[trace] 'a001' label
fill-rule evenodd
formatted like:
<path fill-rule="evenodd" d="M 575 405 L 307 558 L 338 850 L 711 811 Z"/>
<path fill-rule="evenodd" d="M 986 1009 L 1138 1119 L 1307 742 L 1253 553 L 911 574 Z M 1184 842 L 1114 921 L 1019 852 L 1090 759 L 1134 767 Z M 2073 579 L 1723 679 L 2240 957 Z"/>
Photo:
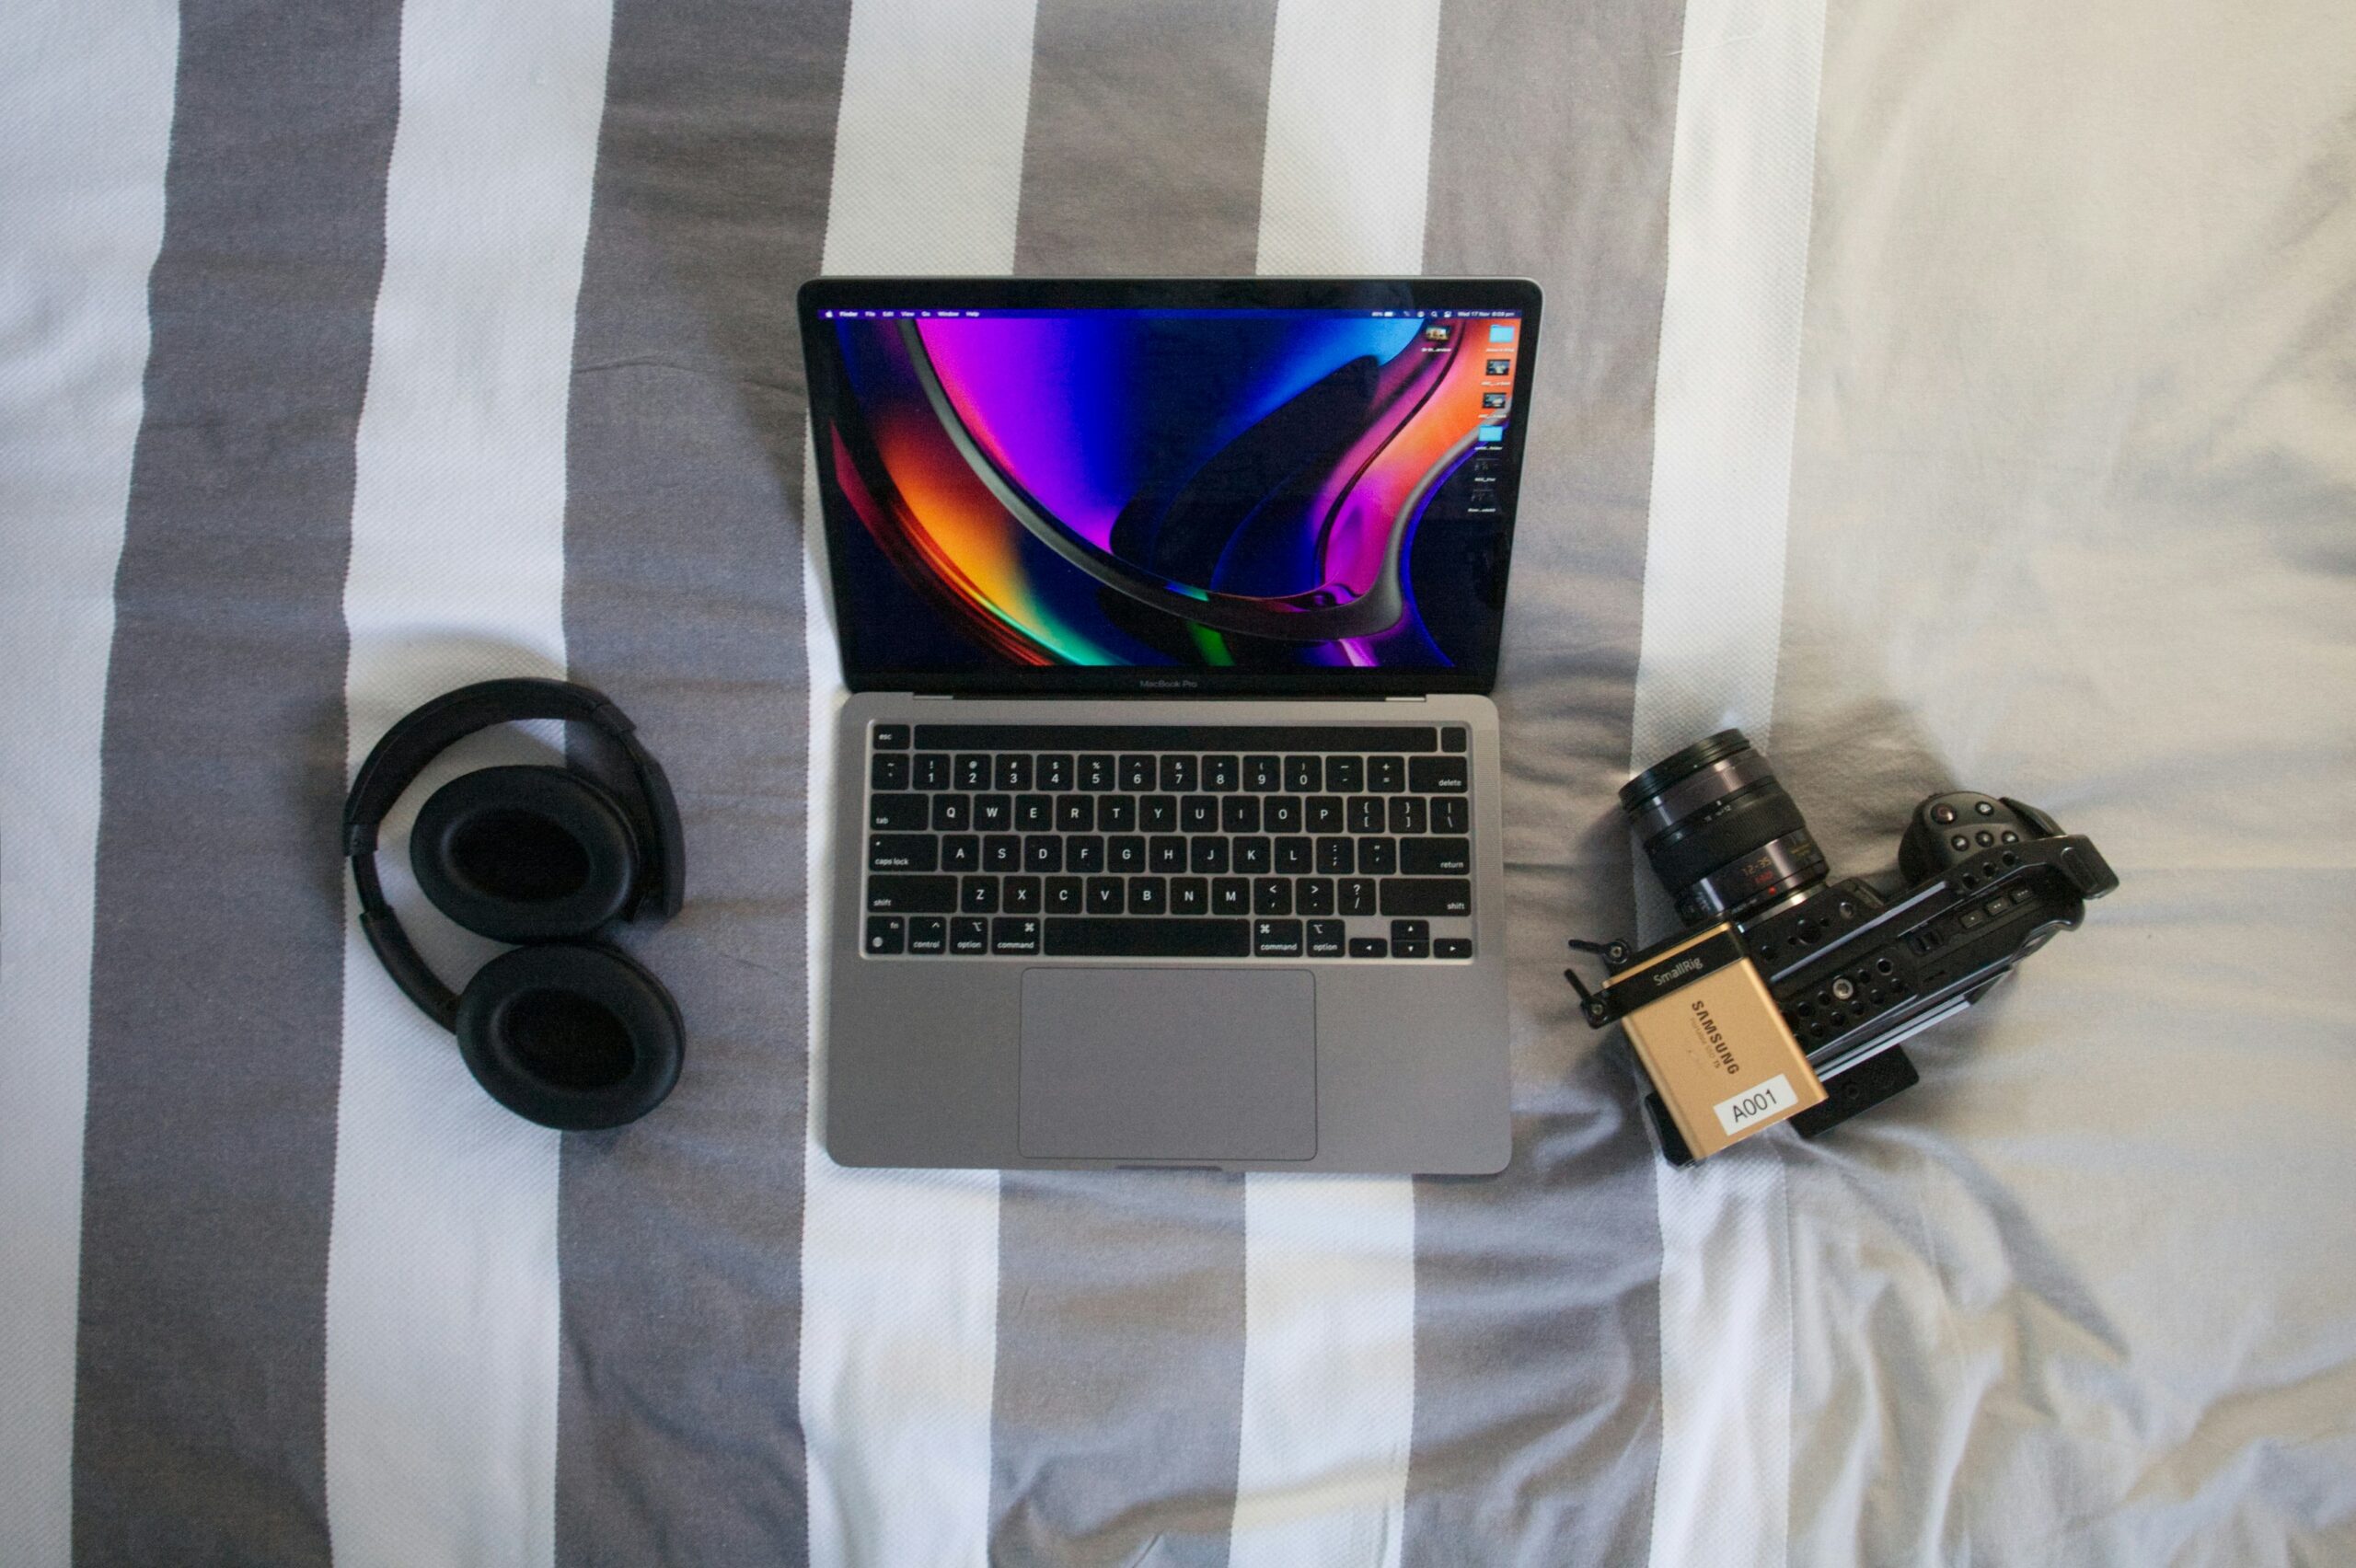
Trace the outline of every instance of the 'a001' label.
<path fill-rule="evenodd" d="M 1778 1074 L 1768 1080 L 1718 1103 L 1714 1109 L 1726 1133 L 1730 1136 L 1738 1134 L 1796 1106 L 1796 1097 L 1785 1075 Z"/>

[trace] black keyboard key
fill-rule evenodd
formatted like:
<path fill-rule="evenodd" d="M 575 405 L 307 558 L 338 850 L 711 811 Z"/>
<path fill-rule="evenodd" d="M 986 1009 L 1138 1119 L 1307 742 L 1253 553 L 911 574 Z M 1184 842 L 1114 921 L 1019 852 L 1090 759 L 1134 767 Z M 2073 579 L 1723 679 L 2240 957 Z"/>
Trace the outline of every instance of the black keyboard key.
<path fill-rule="evenodd" d="M 1403 940 L 1393 939 L 1391 944 L 1391 956 L 1400 959 L 1423 959 L 1429 955 L 1429 940 Z"/>
<path fill-rule="evenodd" d="M 1040 952 L 1041 921 L 1034 917 L 1002 917 L 992 921 L 992 952 L 999 954 L 1031 955 Z"/>
<path fill-rule="evenodd" d="M 1151 870 L 1161 873 L 1172 873 L 1188 870 L 1188 857 L 1187 839 L 1178 836 L 1155 836 L 1149 843 L 1148 865 Z"/>
<path fill-rule="evenodd" d="M 1137 824 L 1136 797 L 1125 795 L 1111 795 L 1103 798 L 1098 804 L 1098 830 L 1107 833 L 1124 833 L 1135 831 Z"/>
<path fill-rule="evenodd" d="M 1364 790 L 1364 776 L 1363 760 L 1356 756 L 1334 755 L 1327 757 L 1324 762 L 1325 779 L 1323 788 L 1339 795 L 1357 793 Z"/>
<path fill-rule="evenodd" d="M 991 788 L 992 759 L 986 755 L 958 755 L 953 761 L 953 774 L 956 789 L 969 792 Z"/>
<path fill-rule="evenodd" d="M 1469 802 L 1464 797 L 1440 797 L 1430 801 L 1430 824 L 1432 832 L 1461 835 L 1469 832 Z"/>
<path fill-rule="evenodd" d="M 1086 885 L 1086 904 L 1091 914 L 1121 914 L 1125 908 L 1125 880 L 1116 876 L 1097 876 L 1089 879 Z"/>
<path fill-rule="evenodd" d="M 1211 904 L 1213 915 L 1220 916 L 1248 915 L 1250 911 L 1250 882 L 1241 877 L 1221 877 L 1214 879 L 1211 884 Z"/>
<path fill-rule="evenodd" d="M 1011 792 L 1024 791 L 1032 788 L 1032 759 L 1028 755 L 1008 754 L 997 757 L 995 771 L 995 782 L 997 790 Z"/>
<path fill-rule="evenodd" d="M 1116 782 L 1116 766 L 1114 756 L 1103 755 L 1088 755 L 1078 757 L 1078 773 L 1080 788 L 1087 791 L 1101 792 L 1112 790 Z"/>
<path fill-rule="evenodd" d="M 1250 755 L 1243 759 L 1244 789 L 1258 793 L 1273 793 L 1282 786 L 1281 758 L 1272 755 Z"/>
<path fill-rule="evenodd" d="M 910 745 L 909 727 L 904 723 L 876 723 L 872 728 L 872 747 L 877 751 L 906 751 Z"/>
<path fill-rule="evenodd" d="M 1461 754 L 1467 751 L 1469 744 L 1469 732 L 1464 726 L 1449 726 L 1442 729 L 1440 739 L 1442 752 Z"/>
<path fill-rule="evenodd" d="M 1181 800 L 1179 818 L 1181 831 L 1190 834 L 1205 834 L 1219 831 L 1219 812 L 1217 798 L 1207 795 L 1187 795 Z"/>
<path fill-rule="evenodd" d="M 1007 877 L 1002 885 L 1002 908 L 1009 914 L 1035 914 L 1040 912 L 1042 894 L 1041 880 L 1037 876 L 1020 875 Z"/>
<path fill-rule="evenodd" d="M 1158 957 L 1229 958 L 1248 956 L 1251 951 L 1251 925 L 1244 919 L 1178 919 L 1158 917 L 1137 919 L 1050 919 L 1045 922 L 1045 953 L 1052 957 Z"/>
<path fill-rule="evenodd" d="M 1376 755 L 1368 759 L 1369 789 L 1379 793 L 1397 793 L 1404 788 L 1404 767 L 1403 757 Z"/>
<path fill-rule="evenodd" d="M 1471 912 L 1471 882 L 1467 879 L 1421 878 L 1388 878 L 1380 882 L 1380 913 L 1389 916 L 1468 916 Z"/>
<path fill-rule="evenodd" d="M 1345 820 L 1342 799 L 1337 796 L 1320 795 L 1309 798 L 1305 804 L 1305 831 L 1319 835 L 1341 834 L 1345 830 Z"/>
<path fill-rule="evenodd" d="M 1248 834 L 1261 831 L 1261 802 L 1255 796 L 1235 795 L 1227 798 L 1222 803 L 1222 828 L 1228 834 Z"/>
<path fill-rule="evenodd" d="M 1470 939 L 1459 938 L 1443 938 L 1433 940 L 1433 956 L 1438 959 L 1470 959 L 1472 955 L 1472 944 Z"/>
<path fill-rule="evenodd" d="M 983 918 L 961 917 L 951 921 L 951 952 L 957 955 L 978 955 L 987 952 L 988 938 L 988 921 Z"/>
<path fill-rule="evenodd" d="M 1236 790 L 1240 782 L 1240 759 L 1233 755 L 1210 755 L 1202 760 L 1203 789 L 1213 792 L 1223 793 Z"/>
<path fill-rule="evenodd" d="M 1316 869 L 1320 873 L 1331 876 L 1347 876 L 1356 870 L 1353 842 L 1349 837 L 1320 837 L 1316 840 L 1315 854 Z"/>
<path fill-rule="evenodd" d="M 1388 945 L 1386 940 L 1380 938 L 1351 938 L 1348 944 L 1348 956 L 1353 959 L 1380 959 L 1388 956 Z"/>
<path fill-rule="evenodd" d="M 936 832 L 963 832 L 971 826 L 971 797 L 962 794 L 940 794 L 931 797 L 931 825 Z"/>
<path fill-rule="evenodd" d="M 1168 898 L 1166 879 L 1156 876 L 1130 878 L 1127 890 L 1128 912 L 1136 916 L 1160 916 L 1166 910 Z"/>
<path fill-rule="evenodd" d="M 1052 754 L 1038 756 L 1036 767 L 1036 788 L 1051 792 L 1069 791 L 1074 786 L 1074 757 L 1066 754 Z"/>
<path fill-rule="evenodd" d="M 870 916 L 866 927 L 865 951 L 872 954 L 896 954 L 905 951 L 906 940 L 905 920 L 899 916 Z"/>
<path fill-rule="evenodd" d="M 1078 915 L 1084 911 L 1084 885 L 1080 878 L 1075 876 L 1050 876 L 1045 879 L 1044 888 L 1045 911 L 1051 916 Z"/>
<path fill-rule="evenodd" d="M 1309 794 L 1323 788 L 1321 758 L 1311 755 L 1306 756 L 1295 755 L 1285 758 L 1286 790 L 1298 794 Z"/>
<path fill-rule="evenodd" d="M 912 954 L 939 955 L 947 952 L 947 920 L 939 915 L 912 917 L 908 920 L 907 951 Z"/>
<path fill-rule="evenodd" d="M 1471 874 L 1469 840 L 1461 837 L 1430 837 L 1408 840 L 1400 846 L 1400 870 L 1407 876 L 1467 876 Z"/>
<path fill-rule="evenodd" d="M 1004 831 L 1012 825 L 1012 797 L 1001 794 L 984 794 L 974 799 L 974 825 L 985 832 Z"/>
<path fill-rule="evenodd" d="M 1174 755 L 1161 757 L 1160 763 L 1160 789 L 1165 791 L 1183 794 L 1196 788 L 1196 761 L 1193 755 Z"/>
<path fill-rule="evenodd" d="M 1201 877 L 1179 877 L 1171 882 L 1171 912 L 1178 916 L 1200 916 L 1208 912 L 1208 882 Z"/>
<path fill-rule="evenodd" d="M 1025 794 L 1015 797 L 1014 806 L 1014 826 L 1021 833 L 1048 832 L 1054 826 L 1051 798 L 1043 794 Z"/>
<path fill-rule="evenodd" d="M 1391 934 L 1392 941 L 1429 940 L 1429 925 L 1427 920 L 1417 918 L 1393 919 L 1391 923 Z"/>
<path fill-rule="evenodd" d="M 1346 810 L 1349 831 L 1360 835 L 1380 833 L 1386 824 L 1382 800 L 1372 796 L 1355 796 L 1349 800 Z"/>
<path fill-rule="evenodd" d="M 1274 870 L 1279 874 L 1295 876 L 1308 874 L 1312 869 L 1312 853 L 1311 840 L 1303 836 L 1287 836 L 1274 839 Z"/>
<path fill-rule="evenodd" d="M 1415 792 L 1425 794 L 1446 793 L 1462 793 L 1469 790 L 1469 760 L 1464 755 L 1411 758 L 1408 765 L 1409 788 Z"/>
<path fill-rule="evenodd" d="M 1302 830 L 1303 819 L 1302 802 L 1300 797 L 1290 795 L 1271 796 L 1265 800 L 1263 816 L 1264 830 L 1270 833 L 1298 833 Z"/>
<path fill-rule="evenodd" d="M 1146 843 L 1142 836 L 1115 836 L 1107 841 L 1107 868 L 1109 871 L 1121 874 L 1137 874 L 1146 870 Z"/>
<path fill-rule="evenodd" d="M 1314 958 L 1334 958 L 1343 956 L 1345 951 L 1345 926 L 1343 921 L 1334 919 L 1315 919 L 1307 922 L 1307 956 Z"/>
<path fill-rule="evenodd" d="M 976 875 L 962 878 L 956 908 L 968 915 L 997 913 L 999 906 L 999 881 L 996 876 Z"/>
<path fill-rule="evenodd" d="M 950 756 L 945 753 L 929 752 L 916 754 L 914 758 L 913 783 L 918 790 L 939 790 L 948 789 L 950 781 Z"/>
<path fill-rule="evenodd" d="M 1065 854 L 1067 870 L 1080 873 L 1091 873 L 1103 871 L 1104 865 L 1104 839 L 1094 836 L 1077 836 L 1066 840 Z"/>
<path fill-rule="evenodd" d="M 887 834 L 871 836 L 866 869 L 875 871 L 931 871 L 937 869 L 938 841 L 930 834 Z"/>
<path fill-rule="evenodd" d="M 1120 757 L 1120 788 L 1134 794 L 1155 790 L 1158 776 L 1155 760 L 1152 756 L 1132 755 Z"/>
<path fill-rule="evenodd" d="M 1247 836 L 1231 840 L 1233 867 L 1238 872 L 1249 875 L 1265 874 L 1272 869 L 1271 841 L 1262 836 Z"/>
<path fill-rule="evenodd" d="M 1253 912 L 1257 915 L 1282 916 L 1292 912 L 1291 883 L 1288 878 L 1269 876 L 1255 879 L 1253 883 Z"/>
<path fill-rule="evenodd" d="M 980 869 L 980 840 L 976 835 L 957 835 L 941 838 L 941 870 L 954 872 L 970 872 Z"/>
<path fill-rule="evenodd" d="M 1095 825 L 1094 798 L 1084 794 L 1065 795 L 1057 804 L 1056 825 L 1061 831 L 1070 833 L 1085 833 L 1092 831 Z"/>
<path fill-rule="evenodd" d="M 1174 796 L 1152 795 L 1141 799 L 1139 817 L 1141 827 L 1146 833 L 1169 833 L 1178 831 L 1178 803 Z"/>
<path fill-rule="evenodd" d="M 1062 839 L 1053 835 L 1035 835 L 1024 838 L 1022 858 L 1024 870 L 1032 872 L 1051 873 L 1062 870 Z"/>
<path fill-rule="evenodd" d="M 871 767 L 871 787 L 877 790 L 905 790 L 909 787 L 910 772 L 910 758 L 906 753 L 888 753 L 874 755 Z"/>
<path fill-rule="evenodd" d="M 1226 872 L 1230 867 L 1228 840 L 1212 836 L 1191 839 L 1189 869 L 1199 875 L 1213 875 Z"/>
<path fill-rule="evenodd" d="M 866 907 L 870 912 L 902 914 L 953 912 L 957 906 L 957 879 L 947 875 L 901 874 L 872 874 L 867 881 Z"/>
<path fill-rule="evenodd" d="M 983 868 L 986 871 L 1001 873 L 1020 870 L 1022 864 L 1022 840 L 1014 835 L 989 835 L 983 838 Z"/>
<path fill-rule="evenodd" d="M 1402 836 L 1420 834 L 1426 830 L 1426 801 L 1415 796 L 1399 796 L 1390 800 L 1388 813 L 1390 833 Z"/>
<path fill-rule="evenodd" d="M 930 825 L 930 808 L 927 797 L 919 794 L 876 794 L 870 798 L 870 826 L 876 831 L 922 831 Z"/>
<path fill-rule="evenodd" d="M 1377 912 L 1378 884 L 1371 878 L 1353 877 L 1340 882 L 1338 892 L 1341 913 L 1347 916 L 1371 916 Z"/>
<path fill-rule="evenodd" d="M 1255 919 L 1253 924 L 1254 956 L 1299 958 L 1303 955 L 1303 929 L 1301 921 L 1289 919 Z"/>
<path fill-rule="evenodd" d="M 1302 915 L 1331 916 L 1335 907 L 1335 886 L 1331 879 L 1320 877 L 1302 877 L 1294 883 L 1296 910 Z"/>
<path fill-rule="evenodd" d="M 1396 873 L 1397 841 L 1387 837 L 1369 837 L 1358 841 L 1357 856 L 1360 871 L 1370 876 L 1386 877 Z"/>

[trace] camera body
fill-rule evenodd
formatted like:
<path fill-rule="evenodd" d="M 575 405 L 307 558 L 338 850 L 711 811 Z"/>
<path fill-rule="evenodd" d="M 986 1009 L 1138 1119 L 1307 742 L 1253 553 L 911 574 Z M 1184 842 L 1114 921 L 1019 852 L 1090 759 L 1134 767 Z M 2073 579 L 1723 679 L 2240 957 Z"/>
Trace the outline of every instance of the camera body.
<path fill-rule="evenodd" d="M 1830 880 L 1821 853 L 1766 764 L 1738 731 L 1725 731 L 1649 769 L 1621 791 L 1623 805 L 1644 836 L 1646 855 L 1670 892 L 1685 931 L 1641 953 L 1622 943 L 1572 945 L 1600 954 L 1611 973 L 1633 972 L 1703 928 L 1727 924 L 1763 981 L 1784 1024 L 1826 1092 L 1824 1101 L 1790 1117 L 1802 1136 L 1813 1137 L 1918 1081 L 1900 1043 L 1968 1008 L 2059 931 L 2082 923 L 2085 901 L 2112 892 L 2119 880 L 2089 838 L 2064 833 L 2050 815 L 2019 801 L 1961 790 L 1933 796 L 1917 806 L 1898 848 L 1903 889 L 1892 894 L 1862 879 Z M 1623 1011 L 1609 985 L 1591 993 L 1567 970 L 1591 1027 L 1611 1025 Z M 1656 1092 L 1646 1102 L 1671 1164 L 1689 1163 L 1685 1143 Z"/>

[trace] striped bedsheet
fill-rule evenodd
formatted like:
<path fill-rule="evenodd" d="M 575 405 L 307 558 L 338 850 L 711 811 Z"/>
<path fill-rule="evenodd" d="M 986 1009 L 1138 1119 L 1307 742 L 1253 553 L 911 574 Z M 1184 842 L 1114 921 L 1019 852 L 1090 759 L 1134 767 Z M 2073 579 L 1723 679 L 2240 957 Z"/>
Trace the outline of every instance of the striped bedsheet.
<path fill-rule="evenodd" d="M 0 1564 L 1322 1564 L 2308 1563 L 2356 1562 L 2356 554 L 2354 12 L 2309 0 L 2227 7 L 1600 0 L 966 0 L 20 1 L 0 15 Z M 1513 942 L 1515 1161 L 1495 1181 L 845 1170 L 811 1137 L 828 724 L 840 685 L 818 564 L 793 287 L 815 272 L 1519 273 L 1549 294 L 1501 678 Z M 1562 938 L 1662 928 L 1611 802 L 1628 769 L 1727 721 L 1762 739 L 1841 869 L 1885 869 L 1911 804 L 1948 784 L 2022 795 L 2101 842 L 2124 886 L 1974 1016 L 1921 1044 L 1923 1086 L 1819 1145 L 1773 1134 L 1686 1173 L 1657 1164 L 1623 1061 L 1578 1024 L 1556 973 Z M 349 772 L 396 716 L 450 685 L 503 673 L 570 674 L 612 694 L 669 766 L 692 850 L 687 909 L 630 942 L 683 1003 L 689 1065 L 667 1106 L 633 1128 L 560 1138 L 498 1111 L 359 943 L 335 843 Z M 534 725 L 466 743 L 428 778 L 560 744 Z M 463 971 L 488 945 L 421 917 L 428 955 Z"/>

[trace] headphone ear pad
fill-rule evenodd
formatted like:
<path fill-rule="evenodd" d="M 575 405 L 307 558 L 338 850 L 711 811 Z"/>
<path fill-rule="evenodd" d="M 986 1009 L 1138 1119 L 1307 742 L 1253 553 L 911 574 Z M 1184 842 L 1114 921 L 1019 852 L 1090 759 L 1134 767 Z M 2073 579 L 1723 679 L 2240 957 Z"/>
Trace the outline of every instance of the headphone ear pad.
<path fill-rule="evenodd" d="M 421 810 L 410 837 L 410 859 L 422 892 L 442 912 L 468 929 L 506 942 L 537 942 L 585 936 L 618 917 L 627 906 L 639 874 L 639 848 L 628 817 L 613 796 L 600 785 L 562 767 L 511 766 L 479 769 L 460 776 L 433 793 Z"/>
<path fill-rule="evenodd" d="M 492 960 L 475 974 L 459 998 L 455 1027 L 462 1056 L 479 1082 L 499 1103 L 529 1121 L 560 1130 L 605 1129 L 634 1121 L 658 1106 L 676 1084 L 684 1058 L 684 1032 L 676 1004 L 653 974 L 617 950 L 600 944 L 552 943 L 516 948 Z"/>

